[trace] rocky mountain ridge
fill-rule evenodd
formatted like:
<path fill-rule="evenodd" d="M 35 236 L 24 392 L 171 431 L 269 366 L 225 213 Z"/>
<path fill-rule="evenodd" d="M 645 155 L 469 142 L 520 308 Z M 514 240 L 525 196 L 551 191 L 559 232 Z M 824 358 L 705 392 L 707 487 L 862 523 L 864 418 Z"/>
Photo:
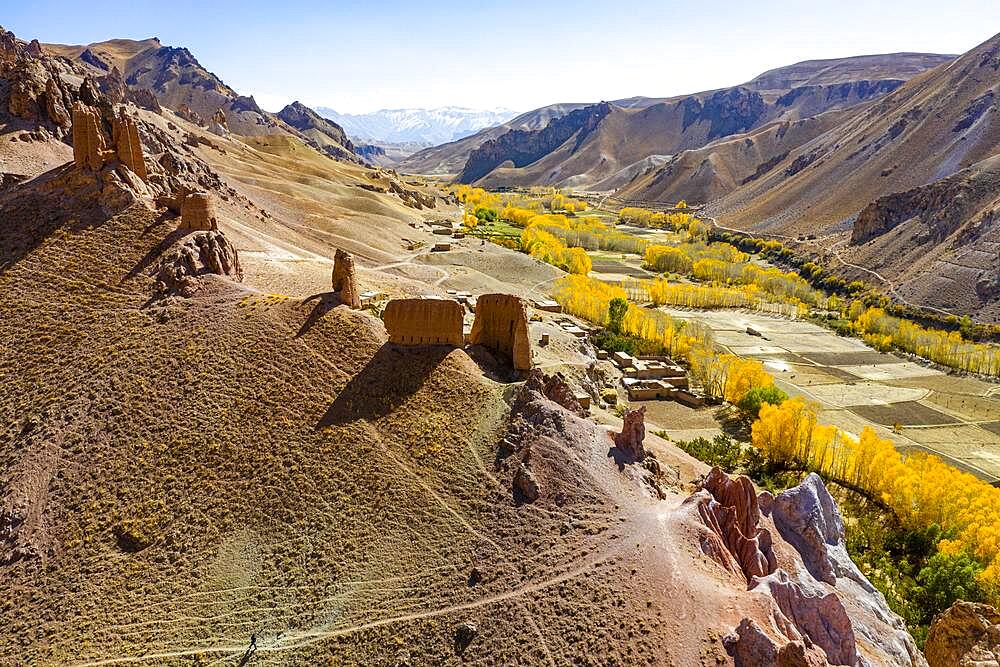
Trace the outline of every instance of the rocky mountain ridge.
<path fill-rule="evenodd" d="M 578 187 L 587 187 L 652 155 L 671 155 L 681 150 L 697 148 L 717 138 L 752 129 L 776 120 L 793 121 L 833 109 L 842 109 L 885 94 L 914 74 L 953 58 L 932 54 L 890 54 L 801 63 L 767 73 L 741 86 L 670 98 L 630 98 L 611 102 L 621 119 L 610 121 L 605 137 L 592 140 L 603 145 L 575 164 L 565 165 L 555 158 L 543 168 L 498 174 L 497 185 L 528 185 L 542 182 Z M 503 126 L 489 129 L 457 142 L 421 151 L 400 163 L 399 168 L 417 173 L 461 173 L 472 150 L 510 130 L 537 130 L 555 118 L 587 105 L 565 104 L 542 108 L 516 118 Z M 646 116 L 629 117 L 630 112 L 639 112 L 658 106 Z M 635 144 L 622 151 L 620 147 L 625 135 Z M 787 87 L 773 88 L 777 81 L 788 83 Z M 610 181 L 616 187 L 624 182 Z M 792 88 L 802 88 L 790 95 Z"/>

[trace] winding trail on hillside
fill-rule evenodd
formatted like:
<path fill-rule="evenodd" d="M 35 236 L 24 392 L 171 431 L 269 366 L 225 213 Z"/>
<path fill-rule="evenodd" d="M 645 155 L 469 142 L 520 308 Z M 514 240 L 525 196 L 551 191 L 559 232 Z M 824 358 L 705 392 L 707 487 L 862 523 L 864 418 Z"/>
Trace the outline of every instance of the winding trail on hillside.
<path fill-rule="evenodd" d="M 619 528 L 627 528 L 609 537 L 604 548 L 566 571 L 532 582 L 470 601 L 419 612 L 400 614 L 328 630 L 309 630 L 279 635 L 272 639 L 258 640 L 256 653 L 275 653 L 304 647 L 325 640 L 397 624 L 430 619 L 473 610 L 501 602 L 515 601 L 592 572 L 603 563 L 623 553 L 634 544 L 656 539 L 665 510 L 654 503 L 643 507 L 629 516 Z M 214 662 L 219 663 L 246 655 L 248 646 L 218 643 L 213 645 L 187 646 L 172 650 L 74 663 L 75 667 L 98 667 L 108 665 L 137 664 L 198 655 L 215 655 L 220 657 Z M 675 562 L 674 547 L 664 540 L 656 540 L 656 546 L 664 548 L 668 556 Z M 553 665 L 554 661 L 547 649 L 543 649 Z"/>

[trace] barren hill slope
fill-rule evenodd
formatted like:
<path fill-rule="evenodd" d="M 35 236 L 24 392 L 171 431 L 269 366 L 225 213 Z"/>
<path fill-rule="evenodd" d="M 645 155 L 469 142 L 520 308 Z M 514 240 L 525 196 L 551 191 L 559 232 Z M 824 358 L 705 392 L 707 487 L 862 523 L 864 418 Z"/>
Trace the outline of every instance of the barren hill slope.
<path fill-rule="evenodd" d="M 809 575 L 823 553 L 801 552 L 778 536 L 770 513 L 759 515 L 719 481 L 685 501 L 691 489 L 665 485 L 657 501 L 645 467 L 619 458 L 606 431 L 556 405 L 531 388 L 490 380 L 465 352 L 442 347 L 401 349 L 390 346 L 377 318 L 325 303 L 266 296 L 218 277 L 192 298 L 150 299 L 151 280 L 141 268 L 154 257 L 173 223 L 138 203 L 107 219 L 71 216 L 45 197 L 39 181 L 3 198 L 3 250 L 17 255 L 0 277 L 0 372 L 6 389 L 0 400 L 3 530 L 0 577 L 9 593 L 0 605 L 5 627 L 0 652 L 31 664 L 115 664 L 119 662 L 254 659 L 262 664 L 366 663 L 561 662 L 570 655 L 594 663 L 696 664 L 707 654 L 714 664 L 732 664 L 728 651 L 752 661 L 769 644 L 852 661 L 857 654 L 881 664 L 923 665 L 897 618 L 871 616 L 878 599 L 849 573 L 824 583 Z M 744 513 L 776 537 L 761 542 L 767 577 L 750 592 L 736 533 L 724 523 L 728 512 Z M 649 436 L 648 446 L 685 481 L 704 468 Z M 529 503 L 512 490 L 512 478 L 527 457 L 543 495 Z M 6 238 L 32 236 L 28 252 L 7 245 Z M 36 212 L 50 223 L 38 230 Z"/>
<path fill-rule="evenodd" d="M 699 203 L 718 199 L 742 186 L 761 178 L 782 163 L 793 150 L 837 126 L 856 111 L 855 107 L 844 110 L 831 111 L 792 121 L 774 122 L 747 133 L 730 136 L 710 143 L 703 147 L 680 152 L 659 165 L 643 171 L 623 185 L 616 194 L 623 199 L 646 201 L 674 201 L 685 200 Z"/>
<path fill-rule="evenodd" d="M 1000 148 L 1000 34 L 952 62 L 919 75 L 882 100 L 873 103 L 781 158 L 761 176 L 710 203 L 709 210 L 722 224 L 794 236 L 799 234 L 836 235 L 825 247 L 839 253 L 845 260 L 874 270 L 918 303 L 996 319 L 996 296 L 992 286 L 996 276 L 996 209 L 987 196 L 996 177 L 996 157 Z M 636 196 L 654 192 L 659 174 L 651 174 L 629 191 Z M 923 260 L 915 263 L 900 260 L 916 255 Z M 968 227 L 980 230 L 971 235 L 960 232 Z M 908 220 L 910 225 L 895 231 L 896 226 Z M 925 276 L 916 269 L 933 267 Z"/>
<path fill-rule="evenodd" d="M 589 186 L 652 155 L 668 155 L 687 148 L 697 148 L 715 139 L 755 128 L 774 120 L 795 120 L 833 109 L 845 108 L 889 92 L 911 75 L 952 58 L 932 54 L 891 54 L 799 64 L 777 70 L 741 86 L 670 98 L 631 98 L 614 102 L 606 124 L 590 135 L 590 143 L 573 139 L 559 150 L 552 148 L 546 154 L 557 153 L 540 165 L 528 167 L 514 159 L 515 169 L 508 169 L 505 158 L 513 159 L 517 150 L 507 156 L 496 150 L 502 134 L 511 133 L 503 142 L 511 146 L 518 140 L 534 141 L 524 132 L 539 132 L 549 121 L 585 105 L 555 105 L 530 112 L 507 124 L 452 143 L 423 151 L 400 163 L 399 169 L 415 173 L 457 173 L 467 167 L 465 181 L 469 174 L 481 174 L 483 162 L 503 168 L 481 182 L 485 185 L 521 185 L 552 184 L 580 187 Z M 790 85 L 778 88 L 770 88 L 779 78 Z M 494 157 L 484 161 L 483 153 Z"/>
<path fill-rule="evenodd" d="M 830 228 L 848 218 L 878 196 L 927 184 L 995 154 L 1000 146 L 1000 126 L 996 102 L 1000 78 L 1000 34 L 952 62 L 915 77 L 894 93 L 789 155 L 787 160 L 795 169 L 774 171 L 714 205 L 723 220 L 740 220 L 740 224 L 795 230 L 797 223 Z"/>

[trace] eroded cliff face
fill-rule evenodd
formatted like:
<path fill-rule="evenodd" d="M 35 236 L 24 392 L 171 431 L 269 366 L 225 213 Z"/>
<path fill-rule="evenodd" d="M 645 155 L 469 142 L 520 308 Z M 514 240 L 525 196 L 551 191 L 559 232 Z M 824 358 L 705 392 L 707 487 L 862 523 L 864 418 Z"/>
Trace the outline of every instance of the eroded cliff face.
<path fill-rule="evenodd" d="M 541 158 L 560 146 L 573 136 L 577 135 L 577 145 L 612 111 L 612 105 L 606 102 L 601 103 L 572 111 L 566 115 L 555 119 L 542 129 L 533 131 L 521 130 L 513 130 L 497 138 L 486 142 L 472 152 L 458 180 L 463 183 L 472 183 L 484 176 L 498 166 L 509 161 L 516 167 L 525 166 Z"/>
<path fill-rule="evenodd" d="M 926 664 L 900 618 L 892 612 L 884 599 L 849 558 L 844 541 L 843 523 L 835 502 L 818 476 L 811 473 L 801 484 L 774 497 L 768 492 L 757 494 L 747 477 L 731 478 L 715 467 L 702 483 L 701 490 L 688 498 L 683 507 L 706 528 L 699 540 L 700 550 L 726 571 L 746 581 L 748 593 L 763 595 L 768 611 L 765 617 L 744 617 L 723 641 L 738 667 L 761 667 L 785 665 L 857 665 L 874 664 L 922 666 Z"/>
<path fill-rule="evenodd" d="M 717 92 L 702 100 L 694 97 L 685 99 L 683 111 L 683 130 L 695 124 L 702 123 L 709 123 L 708 140 L 750 130 L 767 112 L 767 106 L 760 94 L 742 87 L 737 87 Z"/>
<path fill-rule="evenodd" d="M 912 219 L 918 220 L 927 233 L 926 241 L 939 242 L 956 231 L 971 218 L 984 209 L 994 207 L 1000 199 L 1000 161 L 993 159 L 966 169 L 946 178 L 903 192 L 888 195 L 871 202 L 861 210 L 852 228 L 851 245 L 857 245 L 888 232 L 900 224 Z"/>

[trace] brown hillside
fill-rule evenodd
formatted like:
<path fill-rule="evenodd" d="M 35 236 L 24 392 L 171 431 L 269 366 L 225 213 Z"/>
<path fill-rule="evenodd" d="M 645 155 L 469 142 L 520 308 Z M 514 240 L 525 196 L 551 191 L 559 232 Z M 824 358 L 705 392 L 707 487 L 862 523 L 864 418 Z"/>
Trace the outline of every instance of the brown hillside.
<path fill-rule="evenodd" d="M 883 195 L 908 190 L 949 175 L 995 154 L 1000 144 L 1000 121 L 996 99 L 1000 68 L 1000 34 L 952 62 L 919 75 L 886 98 L 790 154 L 780 168 L 713 204 L 712 208 L 723 222 L 790 232 L 836 230 L 867 203 Z"/>
<path fill-rule="evenodd" d="M 692 202 L 705 202 L 720 198 L 738 188 L 762 177 L 777 167 L 796 148 L 812 140 L 836 126 L 856 111 L 851 109 L 827 112 L 798 120 L 773 123 L 748 133 L 736 135 L 713 142 L 704 147 L 681 152 L 657 167 L 645 171 L 623 185 L 616 194 L 622 198 L 651 201 L 677 201 L 683 199 Z"/>
<path fill-rule="evenodd" d="M 518 165 L 517 155 L 524 150 L 516 145 L 523 138 L 526 146 L 534 142 L 529 133 L 538 132 L 554 118 L 562 116 L 584 105 L 555 105 L 527 113 L 498 128 L 492 128 L 453 143 L 420 151 L 398 165 L 401 170 L 417 173 L 456 174 L 464 170 L 488 186 L 555 184 L 570 187 L 592 187 L 599 182 L 616 187 L 622 183 L 611 177 L 654 155 L 671 155 L 683 149 L 698 148 L 715 139 L 759 127 L 771 121 L 800 119 L 833 109 L 841 109 L 886 94 L 915 73 L 947 61 L 952 57 L 929 54 L 892 54 L 806 63 L 781 68 L 742 86 L 670 98 L 631 98 L 613 102 L 614 111 L 592 137 L 590 145 L 572 138 L 561 148 L 551 148 L 538 164 L 510 170 L 505 160 L 489 160 L 499 167 L 485 179 L 479 176 L 480 169 L 468 167 L 482 161 L 475 149 L 494 150 L 486 146 L 508 133 L 512 150 L 508 158 Z M 778 88 L 768 87 L 781 78 L 790 85 Z M 519 131 L 523 137 L 512 140 Z"/>

